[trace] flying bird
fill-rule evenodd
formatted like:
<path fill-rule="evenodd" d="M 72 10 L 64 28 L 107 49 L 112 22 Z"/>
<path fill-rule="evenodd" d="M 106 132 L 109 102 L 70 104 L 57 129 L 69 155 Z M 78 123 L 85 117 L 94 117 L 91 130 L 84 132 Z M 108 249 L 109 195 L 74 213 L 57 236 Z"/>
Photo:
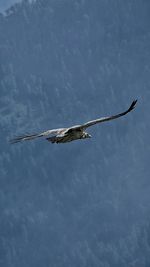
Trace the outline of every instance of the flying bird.
<path fill-rule="evenodd" d="M 43 137 L 45 137 L 47 141 L 51 142 L 52 143 L 63 143 L 70 142 L 75 140 L 82 139 L 91 138 L 91 135 L 85 131 L 88 127 L 92 126 L 98 123 L 100 123 L 111 120 L 116 119 L 120 117 L 125 115 L 134 109 L 136 104 L 137 100 L 134 100 L 130 106 L 127 110 L 121 113 L 114 115 L 106 117 L 102 117 L 94 120 L 92 120 L 80 125 L 76 125 L 68 128 L 63 128 L 48 130 L 38 134 L 32 134 L 22 135 L 15 138 L 11 140 L 10 139 L 11 143 L 16 143 L 22 141 L 32 140 L 36 138 Z"/>

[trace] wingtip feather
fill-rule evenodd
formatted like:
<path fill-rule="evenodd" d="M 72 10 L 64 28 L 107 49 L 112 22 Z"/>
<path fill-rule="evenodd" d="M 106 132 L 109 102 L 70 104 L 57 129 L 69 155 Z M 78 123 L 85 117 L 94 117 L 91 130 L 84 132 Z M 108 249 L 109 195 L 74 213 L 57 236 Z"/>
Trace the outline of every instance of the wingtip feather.
<path fill-rule="evenodd" d="M 10 144 L 13 144 L 23 141 L 31 140 L 38 136 L 38 134 L 33 134 L 31 135 L 27 134 L 29 135 L 24 135 L 18 136 L 14 138 L 9 140 Z"/>
<path fill-rule="evenodd" d="M 133 100 L 133 101 L 130 107 L 129 106 L 128 112 L 129 112 L 135 108 L 137 101 L 137 99 Z"/>

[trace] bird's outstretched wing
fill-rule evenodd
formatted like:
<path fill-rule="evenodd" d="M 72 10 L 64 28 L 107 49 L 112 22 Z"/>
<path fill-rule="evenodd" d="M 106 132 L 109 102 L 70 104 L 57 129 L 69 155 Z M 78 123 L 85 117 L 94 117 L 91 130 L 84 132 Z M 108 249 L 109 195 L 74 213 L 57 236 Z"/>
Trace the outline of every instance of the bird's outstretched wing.
<path fill-rule="evenodd" d="M 136 104 L 137 100 L 134 100 L 130 106 L 125 112 L 119 113 L 119 114 L 107 117 L 103 117 L 95 120 L 93 120 L 81 125 L 77 125 L 67 128 L 62 128 L 50 130 L 37 134 L 28 134 L 19 136 L 9 141 L 12 143 L 15 143 L 23 141 L 31 140 L 40 137 L 42 137 L 50 135 L 64 135 L 75 132 L 80 131 L 85 131 L 83 130 L 95 124 L 111 120 L 118 118 L 125 115 L 134 109 Z"/>
<path fill-rule="evenodd" d="M 111 120 L 116 119 L 120 117 L 125 115 L 134 109 L 136 104 L 137 100 L 134 100 L 128 109 L 128 110 L 125 111 L 121 113 L 107 117 L 103 117 L 95 120 L 90 121 L 80 126 L 81 129 L 85 129 L 89 127 L 98 123 L 99 123 Z"/>
<path fill-rule="evenodd" d="M 48 130 L 44 132 L 37 134 L 29 134 L 18 136 L 15 138 L 10 140 L 10 143 L 15 144 L 13 143 L 18 143 L 18 142 L 30 140 L 40 137 L 48 136 L 49 135 L 54 135 L 61 134 L 67 129 L 65 128 L 60 128 L 58 129 Z"/>

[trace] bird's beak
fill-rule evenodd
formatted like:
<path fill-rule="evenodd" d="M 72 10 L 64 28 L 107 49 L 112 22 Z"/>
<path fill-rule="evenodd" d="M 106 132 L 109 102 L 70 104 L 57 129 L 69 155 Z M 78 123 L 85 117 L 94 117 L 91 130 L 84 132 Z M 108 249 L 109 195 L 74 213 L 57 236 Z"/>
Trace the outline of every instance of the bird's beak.
<path fill-rule="evenodd" d="M 91 137 L 90 133 L 88 137 L 91 138 L 92 136 Z"/>

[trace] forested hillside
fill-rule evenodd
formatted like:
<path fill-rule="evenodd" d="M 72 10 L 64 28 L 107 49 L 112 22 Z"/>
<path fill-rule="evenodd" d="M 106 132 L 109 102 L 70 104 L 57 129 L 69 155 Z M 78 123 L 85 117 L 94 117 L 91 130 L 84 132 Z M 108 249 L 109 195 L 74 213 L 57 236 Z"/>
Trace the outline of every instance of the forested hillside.
<path fill-rule="evenodd" d="M 150 92 L 150 2 L 146 0 L 91 0 L 39 0 L 32 2 L 26 0 L 14 5 L 5 14 L 0 14 L 0 146 L 0 206 L 1 210 L 0 223 L 0 267 L 67 267 L 150 267 L 150 171 L 149 158 L 150 148 L 149 135 L 150 129 L 149 116 L 150 108 L 149 104 Z M 51 144 L 45 140 L 37 140 L 14 145 L 9 144 L 9 140 L 16 135 L 39 132 L 44 130 L 75 125 L 103 116 L 111 115 L 126 110 L 136 97 L 138 102 L 135 110 L 127 116 L 114 121 L 94 126 L 89 129 L 92 139 L 77 141 L 66 144 Z"/>
<path fill-rule="evenodd" d="M 17 3 L 22 1 L 20 0 L 0 0 L 0 12 L 4 12 L 4 14 L 9 7 L 17 2 Z"/>

